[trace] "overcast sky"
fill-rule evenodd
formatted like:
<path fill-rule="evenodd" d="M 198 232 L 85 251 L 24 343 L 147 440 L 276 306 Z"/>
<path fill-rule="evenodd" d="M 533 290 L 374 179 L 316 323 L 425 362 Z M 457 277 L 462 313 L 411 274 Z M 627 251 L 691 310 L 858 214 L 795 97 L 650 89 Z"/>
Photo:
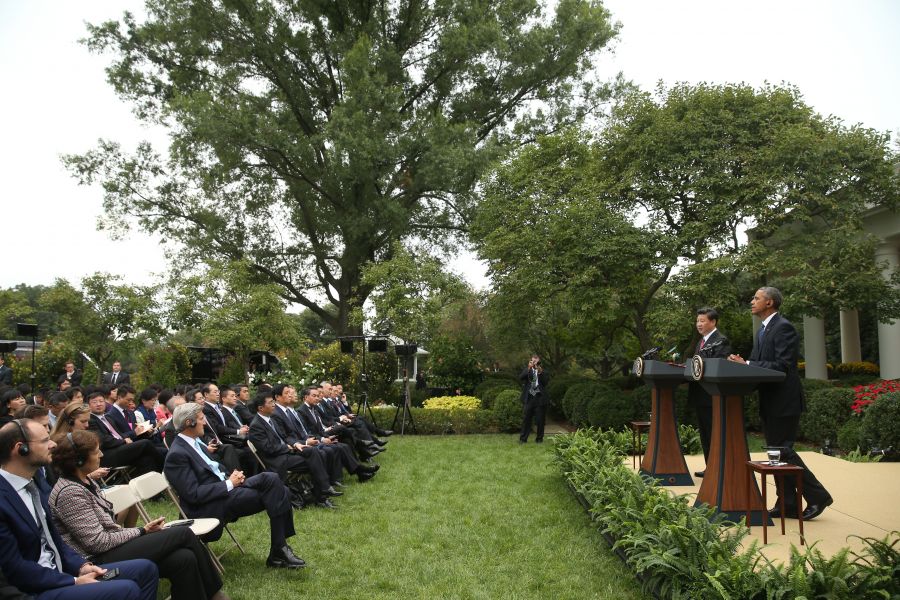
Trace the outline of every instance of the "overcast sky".
<path fill-rule="evenodd" d="M 89 54 L 76 40 L 85 36 L 84 23 L 118 17 L 126 8 L 140 14 L 142 2 L 130 0 L 0 0 L 0 74 L 3 82 L 0 107 L 3 123 L 0 151 L 0 213 L 7 240 L 0 272 L 0 289 L 20 283 L 50 284 L 59 276 L 76 283 L 84 276 L 100 270 L 122 275 L 129 282 L 146 284 L 166 268 L 160 242 L 136 231 L 125 241 L 113 241 L 94 227 L 103 203 L 100 188 L 79 187 L 61 166 L 59 155 L 87 151 L 102 137 L 119 141 L 128 149 L 141 139 L 159 137 L 139 124 L 106 84 L 103 70 L 109 59 Z M 900 123 L 900 2 L 892 0 L 824 1 L 758 0 L 752 1 L 611 0 L 605 3 L 623 27 L 611 53 L 605 51 L 599 69 L 606 76 L 620 71 L 647 90 L 658 82 L 744 82 L 757 86 L 764 82 L 796 84 L 817 112 L 891 133 L 896 140 Z M 486 285 L 483 267 L 464 257 L 452 265 L 478 287 Z"/>

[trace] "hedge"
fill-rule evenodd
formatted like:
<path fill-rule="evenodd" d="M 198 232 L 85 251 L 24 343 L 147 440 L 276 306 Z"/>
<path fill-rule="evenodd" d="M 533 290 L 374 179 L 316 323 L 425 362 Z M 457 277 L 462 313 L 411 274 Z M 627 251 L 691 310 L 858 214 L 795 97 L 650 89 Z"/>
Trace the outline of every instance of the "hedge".
<path fill-rule="evenodd" d="M 838 433 L 844 425 L 853 415 L 851 407 L 854 397 L 853 389 L 828 387 L 809 390 L 806 395 L 806 411 L 801 415 L 800 428 L 803 438 L 821 445 L 828 439 L 835 445 L 838 440 Z M 841 448 L 846 451 L 851 451 L 855 448 Z"/>
<path fill-rule="evenodd" d="M 504 390 L 498 394 L 494 403 L 494 413 L 498 429 L 502 432 L 515 432 L 519 431 L 522 423 L 523 415 L 523 409 L 521 401 L 521 394 L 519 390 Z"/>
<path fill-rule="evenodd" d="M 900 450 L 900 391 L 881 394 L 876 400 L 865 409 L 860 430 L 861 439 L 876 448 L 885 449 L 892 448 L 895 452 Z M 870 448 L 863 447 L 863 451 Z"/>

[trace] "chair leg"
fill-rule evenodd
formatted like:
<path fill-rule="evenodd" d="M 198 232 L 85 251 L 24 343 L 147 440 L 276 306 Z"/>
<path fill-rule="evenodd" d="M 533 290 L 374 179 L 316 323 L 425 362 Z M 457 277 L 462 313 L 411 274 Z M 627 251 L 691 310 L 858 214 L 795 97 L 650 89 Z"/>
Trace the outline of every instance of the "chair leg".
<path fill-rule="evenodd" d="M 224 528 L 233 541 L 234 543 L 242 554 L 247 554 L 238 540 L 226 525 Z"/>

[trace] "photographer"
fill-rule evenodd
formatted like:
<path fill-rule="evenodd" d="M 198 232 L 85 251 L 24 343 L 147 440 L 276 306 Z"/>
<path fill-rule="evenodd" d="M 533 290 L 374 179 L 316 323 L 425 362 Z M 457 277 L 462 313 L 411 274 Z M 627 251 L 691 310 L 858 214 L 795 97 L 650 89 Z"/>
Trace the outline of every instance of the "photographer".
<path fill-rule="evenodd" d="M 523 420 L 519 443 L 526 443 L 531 431 L 532 421 L 536 421 L 537 429 L 535 441 L 539 443 L 543 443 L 546 410 L 549 403 L 549 397 L 546 392 L 549 377 L 544 373 L 540 358 L 537 354 L 533 354 L 530 361 L 519 377 L 523 384 L 521 399 L 523 404 Z"/>

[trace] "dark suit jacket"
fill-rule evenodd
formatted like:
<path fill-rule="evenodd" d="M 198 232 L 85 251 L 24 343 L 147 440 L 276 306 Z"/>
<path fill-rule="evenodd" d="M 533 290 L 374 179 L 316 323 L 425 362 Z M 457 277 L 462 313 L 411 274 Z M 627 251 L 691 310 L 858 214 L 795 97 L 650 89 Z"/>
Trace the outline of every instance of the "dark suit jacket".
<path fill-rule="evenodd" d="M 106 419 L 113 425 L 116 430 L 123 438 L 138 439 L 138 437 L 135 433 L 133 427 L 137 423 L 131 410 L 126 409 L 124 418 L 121 412 L 114 406 L 109 408 L 106 414 Z"/>
<path fill-rule="evenodd" d="M 549 378 L 545 371 L 538 373 L 538 387 L 539 393 L 535 396 L 531 396 L 529 392 L 531 385 L 532 371 L 526 366 L 520 374 L 519 380 L 523 382 L 523 387 L 521 395 L 521 401 L 523 405 L 535 401 L 539 407 L 548 405 L 550 401 L 549 396 L 546 391 L 546 387 L 549 382 Z"/>
<path fill-rule="evenodd" d="M 701 350 L 699 340 L 694 354 L 706 358 L 727 358 L 732 352 L 729 341 L 717 328 L 710 336 L 704 347 Z M 688 392 L 688 398 L 690 402 L 696 403 L 701 406 L 712 406 L 712 398 L 702 387 L 699 383 L 694 382 L 690 382 Z"/>
<path fill-rule="evenodd" d="M 13 372 L 11 368 L 5 364 L 0 367 L 0 384 L 4 384 L 12 386 L 13 376 Z"/>
<path fill-rule="evenodd" d="M 81 385 L 83 375 L 82 372 L 76 369 L 73 373 L 70 379 L 71 385 L 74 387 Z M 67 379 L 67 375 L 64 371 L 63 374 L 57 379 L 57 384 L 61 384 L 65 380 Z"/>
<path fill-rule="evenodd" d="M 235 407 L 235 410 L 243 423 L 244 424 L 249 426 L 249 425 L 252 420 L 254 415 L 247 406 L 247 405 L 242 402 L 239 399 Z"/>
<path fill-rule="evenodd" d="M 275 428 L 264 422 L 260 415 L 256 415 L 251 423 L 249 431 L 249 439 L 253 444 L 263 461 L 270 469 L 275 471 L 283 478 L 286 472 L 295 466 L 296 461 L 291 459 L 300 457 L 292 453 L 290 446 L 297 442 L 297 438 L 282 429 L 276 420 L 272 419 L 270 422 Z"/>
<path fill-rule="evenodd" d="M 37 593 L 56 588 L 73 585 L 73 578 L 86 561 L 65 543 L 53 525 L 46 492 L 42 488 L 40 494 L 43 508 L 53 540 L 60 553 L 64 573 L 38 565 L 41 549 L 41 529 L 19 496 L 5 478 L 0 477 L 0 567 L 7 576 L 10 583 L 26 593 Z"/>
<path fill-rule="evenodd" d="M 164 466 L 164 474 L 179 496 L 182 508 L 190 518 L 218 518 L 221 526 L 203 538 L 208 541 L 215 541 L 221 536 L 226 514 L 226 502 L 229 494 L 226 482 L 221 480 L 185 441 L 176 434 L 169 442 L 169 447 Z M 227 469 L 220 464 L 220 471 L 227 476 Z"/>
<path fill-rule="evenodd" d="M 117 439 L 107 428 L 101 421 L 98 416 L 91 413 L 89 423 L 89 430 L 97 434 L 100 440 L 100 449 L 104 451 L 116 448 L 125 444 L 124 440 Z M 118 432 L 118 429 L 109 419 L 107 412 L 107 422 L 110 422 Z"/>
<path fill-rule="evenodd" d="M 130 384 L 130 375 L 124 371 L 120 371 L 116 380 L 115 385 Z M 103 379 L 103 384 L 113 384 L 113 377 L 114 373 L 109 372 L 104 374 Z"/>
<path fill-rule="evenodd" d="M 797 367 L 799 352 L 799 336 L 795 328 L 787 319 L 776 313 L 770 321 L 764 332 L 762 342 L 758 344 L 755 336 L 754 346 L 749 359 L 751 365 L 784 372 L 787 376 L 783 382 L 764 384 L 758 388 L 760 399 L 760 414 L 763 419 L 801 415 L 805 407 L 803 390 Z"/>
<path fill-rule="evenodd" d="M 313 415 L 313 410 L 315 410 L 305 403 L 302 403 L 296 410 L 297 413 L 301 418 L 307 430 L 313 435 L 317 437 L 321 437 L 326 436 L 320 414 L 319 414 L 317 410 L 316 414 L 320 418 L 317 420 Z"/>
<path fill-rule="evenodd" d="M 208 402 L 203 403 L 203 412 L 206 417 L 207 423 L 215 432 L 218 437 L 229 439 L 235 436 L 239 427 L 230 426 L 222 420 L 226 415 L 227 412 L 220 408 L 222 417 L 216 411 L 215 407 Z"/>

